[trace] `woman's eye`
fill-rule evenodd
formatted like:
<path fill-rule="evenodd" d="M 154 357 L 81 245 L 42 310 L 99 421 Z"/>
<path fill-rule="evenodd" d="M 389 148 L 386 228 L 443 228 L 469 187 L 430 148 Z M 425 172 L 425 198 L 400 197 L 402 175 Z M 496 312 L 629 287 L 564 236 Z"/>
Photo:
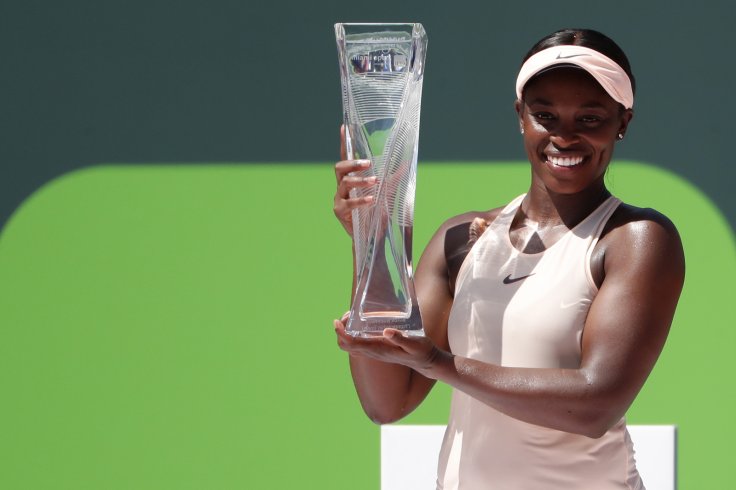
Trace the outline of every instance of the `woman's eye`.
<path fill-rule="evenodd" d="M 553 115 L 551 113 L 545 112 L 539 112 L 532 114 L 535 119 L 540 120 L 546 121 L 551 120 L 553 119 Z"/>
<path fill-rule="evenodd" d="M 596 123 L 600 122 L 601 118 L 598 116 L 590 115 L 586 115 L 588 116 L 581 116 L 580 121 L 587 124 Z"/>

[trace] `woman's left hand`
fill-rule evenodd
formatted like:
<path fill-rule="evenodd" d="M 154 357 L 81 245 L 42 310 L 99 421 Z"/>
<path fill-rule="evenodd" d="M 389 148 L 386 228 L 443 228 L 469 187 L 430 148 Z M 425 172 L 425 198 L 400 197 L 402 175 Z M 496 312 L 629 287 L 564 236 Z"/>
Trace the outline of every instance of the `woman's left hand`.
<path fill-rule="evenodd" d="M 449 355 L 434 344 L 430 338 L 425 336 L 408 336 L 399 330 L 391 328 L 384 329 L 383 335 L 372 338 L 354 337 L 348 334 L 345 329 L 347 314 L 340 320 L 334 320 L 334 324 L 339 347 L 350 354 L 362 356 L 389 363 L 401 364 L 411 368 L 429 378 L 434 378 L 431 374 L 439 359 L 445 355 Z"/>

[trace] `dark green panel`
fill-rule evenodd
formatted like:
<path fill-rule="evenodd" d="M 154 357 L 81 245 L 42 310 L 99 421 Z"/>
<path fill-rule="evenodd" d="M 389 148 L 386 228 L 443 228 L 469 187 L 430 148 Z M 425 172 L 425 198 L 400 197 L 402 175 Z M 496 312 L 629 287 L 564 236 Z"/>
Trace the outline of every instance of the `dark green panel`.
<path fill-rule="evenodd" d="M 623 0 L 615 3 L 574 0 L 566 2 L 465 2 L 460 5 L 419 1 L 321 2 L 161 1 L 104 2 L 85 0 L 63 2 L 7 1 L 0 8 L 0 41 L 4 73 L 0 80 L 0 129 L 4 138 L 0 150 L 0 223 L 4 221 L 28 195 L 45 182 L 72 169 L 102 162 L 328 161 L 337 157 L 337 129 L 341 112 L 333 23 L 337 21 L 422 21 L 428 31 L 429 45 L 423 107 L 420 157 L 425 160 L 523 159 L 512 107 L 514 78 L 524 52 L 541 36 L 561 27 L 589 26 L 610 34 L 629 53 L 638 81 L 636 116 L 617 157 L 646 161 L 684 176 L 714 200 L 733 226 L 736 221 L 736 207 L 729 185 L 736 177 L 724 118 L 736 112 L 732 89 L 736 84 L 732 55 L 736 45 L 732 35 L 733 5 L 727 0 L 684 4 Z"/>

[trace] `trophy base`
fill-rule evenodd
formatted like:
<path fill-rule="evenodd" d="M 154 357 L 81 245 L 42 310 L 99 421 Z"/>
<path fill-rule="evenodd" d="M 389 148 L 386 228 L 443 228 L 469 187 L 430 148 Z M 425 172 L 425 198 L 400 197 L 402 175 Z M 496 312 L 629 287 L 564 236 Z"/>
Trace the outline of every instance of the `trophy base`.
<path fill-rule="evenodd" d="M 403 312 L 386 311 L 380 312 L 372 312 L 363 316 L 351 314 L 346 327 L 346 332 L 353 337 L 370 338 L 382 337 L 384 329 L 389 328 L 395 329 L 401 331 L 403 335 L 414 337 L 421 337 L 425 336 L 418 309 L 413 307 L 411 315 L 407 317 Z"/>
<path fill-rule="evenodd" d="M 361 338 L 379 338 L 383 337 L 383 330 L 369 331 L 347 331 L 348 334 L 354 337 Z M 411 337 L 424 337 L 425 335 L 424 330 L 422 329 L 406 330 L 394 327 L 385 327 L 388 328 L 395 328 L 400 331 L 405 335 Z"/>

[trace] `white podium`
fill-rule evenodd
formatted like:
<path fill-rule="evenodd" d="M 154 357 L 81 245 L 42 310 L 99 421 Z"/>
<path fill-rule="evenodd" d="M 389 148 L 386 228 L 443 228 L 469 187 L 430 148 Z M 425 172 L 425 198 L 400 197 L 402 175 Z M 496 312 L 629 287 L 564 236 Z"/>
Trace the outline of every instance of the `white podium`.
<path fill-rule="evenodd" d="M 436 473 L 438 456 L 445 429 L 444 425 L 383 425 L 381 429 L 381 490 L 433 490 L 436 485 Z M 647 490 L 676 490 L 676 427 L 671 425 L 629 425 L 628 429 L 634 446 L 637 467 Z"/>

